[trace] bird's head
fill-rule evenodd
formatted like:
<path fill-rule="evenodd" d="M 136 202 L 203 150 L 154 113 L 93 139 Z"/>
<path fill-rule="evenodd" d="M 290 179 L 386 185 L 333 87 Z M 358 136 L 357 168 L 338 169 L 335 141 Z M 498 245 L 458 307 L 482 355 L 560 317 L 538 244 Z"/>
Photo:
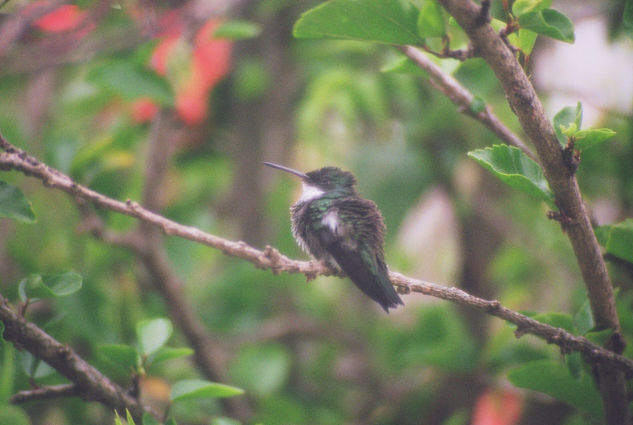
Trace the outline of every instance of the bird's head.
<path fill-rule="evenodd" d="M 268 162 L 264 162 L 265 165 L 290 173 L 301 178 L 303 185 L 303 193 L 301 199 L 305 201 L 317 198 L 327 194 L 334 194 L 344 196 L 351 196 L 356 194 L 354 187 L 356 180 L 352 174 L 337 167 L 327 166 L 307 173 L 303 173 L 287 167 Z"/>

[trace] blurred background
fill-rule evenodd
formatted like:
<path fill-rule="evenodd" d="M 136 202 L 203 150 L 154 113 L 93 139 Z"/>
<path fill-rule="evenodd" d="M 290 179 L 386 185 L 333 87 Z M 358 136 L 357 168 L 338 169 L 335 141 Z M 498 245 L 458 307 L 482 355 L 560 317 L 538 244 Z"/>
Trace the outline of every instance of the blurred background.
<path fill-rule="evenodd" d="M 467 151 L 502 142 L 479 123 L 465 116 L 420 73 L 387 72 L 400 53 L 390 46 L 358 42 L 293 39 L 292 26 L 301 14 L 321 2 L 310 0 L 77 1 L 3 1 L 0 19 L 0 130 L 9 141 L 92 189 L 119 200 L 132 199 L 180 223 L 262 249 L 269 244 L 291 258 L 307 259 L 292 240 L 288 208 L 299 195 L 299 181 L 261 165 L 266 160 L 306 171 L 333 164 L 356 174 L 360 194 L 378 203 L 387 224 L 386 257 L 390 267 L 409 276 L 461 288 L 480 297 L 495 298 L 516 311 L 579 313 L 587 310 L 585 291 L 572 250 L 558 223 L 546 219 L 546 205 L 504 186 L 466 156 Z M 178 424 L 582 424 L 595 422 L 562 402 L 515 388 L 504 378 L 508 370 L 529 359 L 560 359 L 560 350 L 530 336 L 515 340 L 513 328 L 484 314 L 416 294 L 403 296 L 405 306 L 386 315 L 346 279 L 320 277 L 308 283 L 303 275 L 277 275 L 199 244 L 159 234 L 126 217 L 92 207 L 16 173 L 2 173 L 2 179 L 23 189 L 39 219 L 31 225 L 0 219 L 0 291 L 16 301 L 18 282 L 28 275 L 72 270 L 83 276 L 83 288 L 71 296 L 30 305 L 27 316 L 123 386 L 132 385 L 131 372 L 108 360 L 98 348 L 103 344 L 135 344 L 135 325 L 144 318 L 167 317 L 175 324 L 169 345 L 195 347 L 199 354 L 146 369 L 139 380 L 144 399 L 165 408 L 171 381 L 198 376 L 243 388 L 247 395 L 221 402 L 205 400 L 180 403 L 172 410 Z M 567 44 L 540 37 L 526 66 L 551 118 L 561 107 L 583 103 L 585 127 L 610 127 L 618 133 L 603 149 L 584 152 L 578 177 L 585 199 L 598 224 L 615 223 L 633 214 L 633 42 L 619 31 L 623 1 L 554 2 L 575 23 L 576 43 Z M 481 59 L 437 62 L 477 96 L 483 98 L 501 120 L 526 141 L 495 77 Z M 68 398 L 57 402 L 34 402 L 16 408 L 26 424 L 112 424 L 112 411 L 96 404 Z M 3 379 L 0 402 L 29 385 L 28 357 L 5 343 L 2 352 Z M 612 279 L 625 295 L 631 288 L 631 275 L 612 265 Z M 37 383 L 56 383 L 65 381 L 50 369 L 37 376 Z M 131 240 L 152 249 L 134 249 Z"/>

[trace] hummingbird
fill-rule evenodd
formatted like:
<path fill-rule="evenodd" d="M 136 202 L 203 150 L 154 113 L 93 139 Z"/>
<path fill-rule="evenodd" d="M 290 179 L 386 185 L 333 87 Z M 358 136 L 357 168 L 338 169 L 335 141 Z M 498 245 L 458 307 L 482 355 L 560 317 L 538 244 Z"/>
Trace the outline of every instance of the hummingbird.
<path fill-rule="evenodd" d="M 328 166 L 306 173 L 273 163 L 263 162 L 266 165 L 292 174 L 302 179 L 302 195 L 291 207 L 291 223 L 292 233 L 299 246 L 306 252 L 316 259 L 325 262 L 331 269 L 344 272 L 361 291 L 377 303 L 388 313 L 390 309 L 404 304 L 391 283 L 384 257 L 384 235 L 386 230 L 381 213 L 373 201 L 361 198 L 355 190 L 356 179 L 352 174 L 337 167 Z"/>

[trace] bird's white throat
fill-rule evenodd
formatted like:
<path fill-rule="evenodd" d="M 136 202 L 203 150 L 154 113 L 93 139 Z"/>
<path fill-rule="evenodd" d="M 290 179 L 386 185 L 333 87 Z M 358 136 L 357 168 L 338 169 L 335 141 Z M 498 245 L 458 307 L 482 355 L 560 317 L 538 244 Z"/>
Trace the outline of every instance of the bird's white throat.
<path fill-rule="evenodd" d="M 324 193 L 324 191 L 315 186 L 307 184 L 302 182 L 302 194 L 298 202 L 307 202 L 319 197 Z"/>

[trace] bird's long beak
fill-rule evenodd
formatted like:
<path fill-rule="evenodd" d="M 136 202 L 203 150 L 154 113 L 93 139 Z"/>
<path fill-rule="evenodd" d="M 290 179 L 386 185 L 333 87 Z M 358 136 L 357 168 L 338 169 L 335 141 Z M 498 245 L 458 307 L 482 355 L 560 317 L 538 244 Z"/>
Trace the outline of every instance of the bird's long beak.
<path fill-rule="evenodd" d="M 267 165 L 267 166 L 281 170 L 290 173 L 299 177 L 305 180 L 309 177 L 304 173 L 298 171 L 284 166 L 269 162 L 263 162 L 263 164 Z"/>

